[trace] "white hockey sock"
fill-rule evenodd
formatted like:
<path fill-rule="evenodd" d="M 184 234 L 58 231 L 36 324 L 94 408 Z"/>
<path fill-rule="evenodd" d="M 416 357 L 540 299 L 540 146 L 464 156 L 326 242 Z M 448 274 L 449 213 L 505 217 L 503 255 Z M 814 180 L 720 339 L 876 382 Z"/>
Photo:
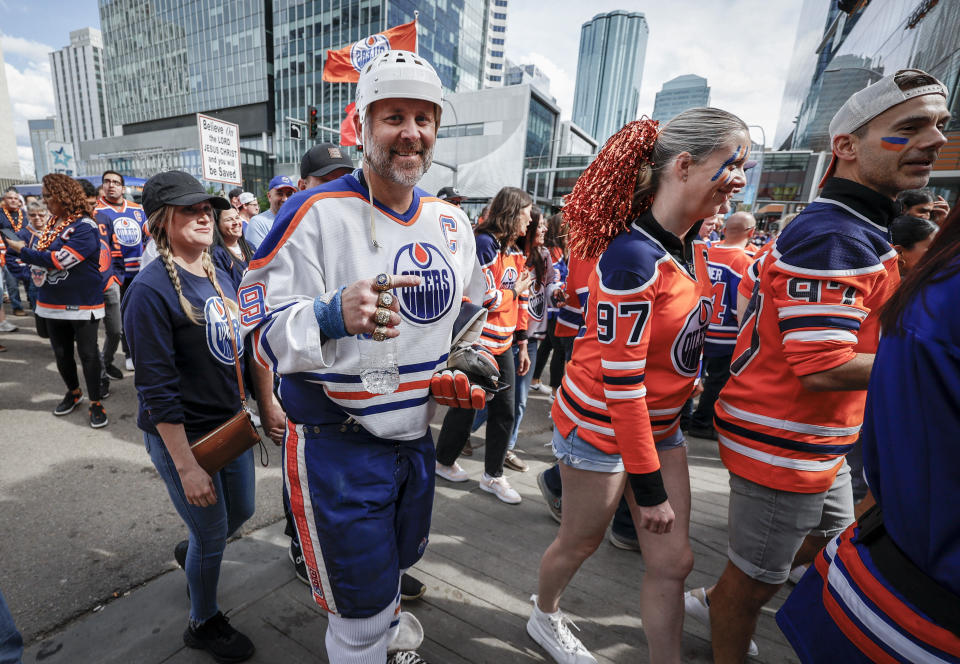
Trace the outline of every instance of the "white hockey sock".
<path fill-rule="evenodd" d="M 395 604 L 391 603 L 379 613 L 366 618 L 345 618 L 329 614 L 325 642 L 330 664 L 384 664 L 387 657 L 387 645 L 390 639 L 389 632 L 390 623 L 394 620 Z"/>

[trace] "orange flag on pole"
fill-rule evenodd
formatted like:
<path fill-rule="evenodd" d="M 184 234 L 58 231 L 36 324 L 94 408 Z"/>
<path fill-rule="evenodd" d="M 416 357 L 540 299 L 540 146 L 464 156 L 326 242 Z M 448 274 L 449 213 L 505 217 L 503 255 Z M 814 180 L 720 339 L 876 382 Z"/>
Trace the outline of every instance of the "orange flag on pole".
<path fill-rule="evenodd" d="M 405 50 L 417 52 L 417 32 L 416 19 L 408 23 L 393 27 L 360 40 L 339 50 L 327 50 L 327 57 L 321 79 L 328 82 L 357 82 L 361 70 L 373 57 L 389 50 Z"/>
<path fill-rule="evenodd" d="M 341 146 L 357 146 L 357 136 L 353 124 L 353 118 L 356 114 L 355 106 L 355 102 L 352 102 L 345 107 L 346 117 L 342 122 L 340 128 L 340 140 L 339 142 Z"/>

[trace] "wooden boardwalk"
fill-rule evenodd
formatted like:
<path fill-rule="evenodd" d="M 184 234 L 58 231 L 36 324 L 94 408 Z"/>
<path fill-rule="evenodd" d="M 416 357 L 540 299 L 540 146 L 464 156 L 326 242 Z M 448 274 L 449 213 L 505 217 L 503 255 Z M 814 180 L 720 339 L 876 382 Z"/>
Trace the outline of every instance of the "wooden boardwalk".
<path fill-rule="evenodd" d="M 412 572 L 429 586 L 426 597 L 405 607 L 419 617 L 428 637 L 419 651 L 430 664 L 505 664 L 549 661 L 525 631 L 540 557 L 558 529 L 548 513 L 536 483 L 536 475 L 553 461 L 546 443 L 551 436 L 547 397 L 532 396 L 519 444 L 531 466 L 529 473 L 507 473 L 524 500 L 517 506 L 505 505 L 478 488 L 483 449 L 460 462 L 474 479 L 461 485 L 438 480 L 430 544 L 424 558 Z M 258 649 L 252 662 L 290 664 L 327 661 L 323 644 L 326 618 L 313 604 L 308 590 L 293 576 L 280 523 L 228 545 L 221 582 L 220 605 L 231 608 L 231 621 L 252 638 Z M 162 662 L 182 664 L 207 664 L 209 655 L 182 647 L 185 603 L 183 573 L 175 569 L 117 601 L 31 646 L 24 662 Z M 561 604 L 579 627 L 582 640 L 602 663 L 635 664 L 649 661 L 637 608 L 643 565 L 640 554 L 616 549 L 606 541 L 575 577 Z M 717 578 L 726 561 L 727 474 L 719 460 L 716 443 L 692 439 L 689 448 L 692 495 L 691 535 L 696 565 L 687 582 L 688 588 L 710 584 Z M 782 664 L 798 661 L 775 625 L 773 614 L 787 593 L 782 591 L 762 616 L 756 636 L 760 656 L 749 661 Z M 684 662 L 711 662 L 708 629 L 688 620 L 684 636 Z"/>

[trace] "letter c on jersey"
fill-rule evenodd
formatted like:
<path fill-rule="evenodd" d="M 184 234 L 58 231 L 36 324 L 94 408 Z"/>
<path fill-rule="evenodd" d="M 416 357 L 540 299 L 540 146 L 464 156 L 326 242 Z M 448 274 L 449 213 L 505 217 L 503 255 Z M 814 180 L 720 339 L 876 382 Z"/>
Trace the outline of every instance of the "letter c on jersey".
<path fill-rule="evenodd" d="M 450 310 L 456 295 L 456 276 L 440 249 L 428 243 L 412 243 L 401 248 L 395 257 L 393 274 L 421 276 L 422 282 L 418 287 L 398 289 L 401 313 L 409 321 L 416 324 L 430 324 L 440 319 Z"/>

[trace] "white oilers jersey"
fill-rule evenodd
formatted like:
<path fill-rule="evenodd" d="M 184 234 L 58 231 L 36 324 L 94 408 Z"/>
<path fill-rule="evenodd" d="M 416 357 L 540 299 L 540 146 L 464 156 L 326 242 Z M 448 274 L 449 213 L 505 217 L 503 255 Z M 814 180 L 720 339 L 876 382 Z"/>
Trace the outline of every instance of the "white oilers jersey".
<path fill-rule="evenodd" d="M 376 437 L 409 441 L 425 434 L 435 408 L 429 393 L 430 377 L 446 364 L 454 322 L 464 298 L 481 303 L 486 285 L 477 260 L 472 229 L 463 211 L 416 188 L 410 210 L 401 214 L 378 205 L 373 214 L 379 250 L 373 246 L 367 191 L 354 173 L 293 196 L 281 207 L 274 224 L 250 264 L 239 291 L 240 320 L 243 336 L 252 336 L 255 359 L 280 375 L 280 395 L 289 418 L 300 424 L 317 424 L 343 421 L 351 416 Z M 313 309 L 316 296 L 328 301 L 341 288 L 362 279 L 371 279 L 380 273 L 419 275 L 422 286 L 394 291 L 399 299 L 402 320 L 398 340 L 400 387 L 389 395 L 366 393 L 360 380 L 361 364 L 357 337 L 324 340 Z"/>

